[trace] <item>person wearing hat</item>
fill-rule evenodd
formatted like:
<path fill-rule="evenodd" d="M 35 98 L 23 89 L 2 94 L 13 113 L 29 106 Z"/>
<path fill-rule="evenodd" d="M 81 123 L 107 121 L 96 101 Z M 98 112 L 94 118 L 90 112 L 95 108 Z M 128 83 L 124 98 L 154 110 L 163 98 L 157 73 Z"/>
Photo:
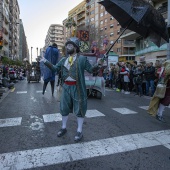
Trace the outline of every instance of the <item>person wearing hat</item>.
<path fill-rule="evenodd" d="M 54 71 L 55 71 L 59 72 L 61 69 L 62 88 L 62 92 L 60 102 L 60 112 L 62 116 L 62 126 L 58 133 L 57 134 L 58 137 L 61 137 L 65 135 L 67 131 L 67 122 L 69 113 L 73 113 L 76 115 L 77 119 L 77 123 L 78 125 L 76 134 L 74 138 L 75 142 L 81 141 L 83 137 L 82 130 L 84 119 L 87 109 L 87 93 L 86 89 L 84 72 L 85 70 L 90 73 L 92 73 L 98 70 L 98 65 L 92 67 L 87 58 L 87 57 L 80 55 L 80 46 L 79 48 L 80 40 L 76 37 L 72 37 L 68 39 L 68 40 L 65 44 L 66 51 L 67 55 L 67 57 L 63 57 L 56 65 L 52 65 L 50 62 L 43 58 L 42 60 L 45 64 L 47 66 Z M 100 60 L 97 64 L 101 64 L 104 63 Z"/>
<path fill-rule="evenodd" d="M 54 94 L 55 78 L 55 73 L 51 71 L 48 67 L 43 64 L 41 64 L 41 70 L 43 77 L 44 82 L 43 86 L 43 90 L 42 94 L 44 95 L 46 88 L 49 82 L 50 82 L 51 86 L 52 97 Z M 46 59 L 50 62 L 55 65 L 58 61 L 59 55 L 59 51 L 57 47 L 57 44 L 55 43 L 53 43 L 51 47 L 50 45 L 46 50 L 45 55 L 45 59 Z"/>

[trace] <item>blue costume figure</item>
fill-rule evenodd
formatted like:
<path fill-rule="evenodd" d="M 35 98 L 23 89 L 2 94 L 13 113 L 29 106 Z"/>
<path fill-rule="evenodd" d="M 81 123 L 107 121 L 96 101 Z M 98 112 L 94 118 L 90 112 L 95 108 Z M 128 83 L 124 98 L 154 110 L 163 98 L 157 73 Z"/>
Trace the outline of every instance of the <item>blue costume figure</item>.
<path fill-rule="evenodd" d="M 55 72 L 51 71 L 48 67 L 43 64 L 40 65 L 42 65 L 41 69 L 42 67 L 42 73 L 44 82 L 43 86 L 43 90 L 42 94 L 44 95 L 46 88 L 48 84 L 49 81 L 51 85 L 51 87 L 52 96 L 54 95 L 54 91 L 55 79 Z M 59 55 L 59 51 L 57 47 L 57 44 L 53 43 L 53 45 L 48 47 L 46 50 L 45 55 L 45 59 L 46 59 L 51 63 L 54 65 L 56 65 L 58 61 Z"/>
<path fill-rule="evenodd" d="M 82 56 L 78 53 L 80 52 L 79 45 L 80 42 L 78 38 L 74 37 L 72 37 L 66 42 L 65 46 L 68 56 L 61 59 L 56 65 L 52 65 L 51 63 L 44 59 L 40 60 L 42 61 L 50 68 L 54 71 L 60 72 L 59 71 L 61 70 L 62 87 L 62 91 L 60 103 L 60 112 L 62 116 L 62 127 L 59 131 L 57 135 L 59 137 L 65 135 L 67 131 L 66 127 L 69 113 L 75 113 L 77 117 L 77 121 L 78 125 L 77 132 L 74 140 L 77 142 L 81 140 L 83 138 L 82 129 L 83 124 L 85 115 L 87 110 L 87 93 L 86 89 L 84 72 L 85 70 L 89 72 L 90 73 L 92 73 L 98 70 L 98 65 L 92 67 L 88 60 L 86 56 Z"/>

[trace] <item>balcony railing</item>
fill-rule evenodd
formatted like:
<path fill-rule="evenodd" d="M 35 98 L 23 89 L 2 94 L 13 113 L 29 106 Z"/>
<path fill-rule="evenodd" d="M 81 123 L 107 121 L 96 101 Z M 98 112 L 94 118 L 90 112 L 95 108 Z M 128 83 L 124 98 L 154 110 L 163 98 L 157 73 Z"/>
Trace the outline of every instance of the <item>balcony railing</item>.
<path fill-rule="evenodd" d="M 124 41 L 123 44 L 123 46 L 136 46 L 135 42 L 133 41 Z"/>
<path fill-rule="evenodd" d="M 125 55 L 130 54 L 135 54 L 135 50 L 128 50 L 130 51 L 126 50 L 123 50 L 122 53 L 123 55 L 127 54 Z"/>
<path fill-rule="evenodd" d="M 81 14 L 83 15 L 79 15 L 77 16 L 77 20 L 81 19 L 85 17 L 85 14 Z"/>

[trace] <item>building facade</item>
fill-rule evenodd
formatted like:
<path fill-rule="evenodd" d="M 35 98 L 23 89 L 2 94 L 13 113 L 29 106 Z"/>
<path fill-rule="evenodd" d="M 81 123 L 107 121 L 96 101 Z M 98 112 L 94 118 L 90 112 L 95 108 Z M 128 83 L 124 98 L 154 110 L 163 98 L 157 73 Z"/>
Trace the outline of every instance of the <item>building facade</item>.
<path fill-rule="evenodd" d="M 9 57 L 14 60 L 19 59 L 19 32 L 20 34 L 19 30 L 20 26 L 19 25 L 19 20 L 20 12 L 19 5 L 17 0 L 10 0 L 10 4 L 9 8 L 10 12 L 10 33 L 9 40 L 10 38 L 9 53 Z"/>
<path fill-rule="evenodd" d="M 9 48 L 10 42 L 9 37 L 10 33 L 9 26 L 10 22 L 9 17 L 10 13 L 9 8 L 9 0 L 1 0 L 0 3 L 0 33 L 2 37 L 3 41 L 2 40 L 3 44 L 2 43 L 3 47 L 1 50 L 1 56 L 9 57 Z"/>
<path fill-rule="evenodd" d="M 63 45 L 64 47 L 64 29 L 63 25 L 57 24 L 53 24 L 49 27 L 45 40 L 45 48 L 43 49 L 47 49 L 46 48 L 54 43 L 56 43 L 58 45 L 58 49 L 59 49 L 61 53 L 62 49 Z"/>
<path fill-rule="evenodd" d="M 78 35 L 77 34 L 77 30 L 85 27 L 85 1 L 83 1 L 71 10 L 68 13 L 68 19 L 67 17 L 64 21 L 63 19 L 64 33 L 64 44 L 68 38 L 74 36 Z"/>
<path fill-rule="evenodd" d="M 20 27 L 19 31 L 20 29 L 19 42 L 19 60 L 22 61 L 26 60 L 26 58 L 28 62 L 29 61 L 29 57 L 28 53 L 29 55 L 28 48 L 28 47 L 26 38 L 23 24 L 21 18 L 20 21 Z"/>

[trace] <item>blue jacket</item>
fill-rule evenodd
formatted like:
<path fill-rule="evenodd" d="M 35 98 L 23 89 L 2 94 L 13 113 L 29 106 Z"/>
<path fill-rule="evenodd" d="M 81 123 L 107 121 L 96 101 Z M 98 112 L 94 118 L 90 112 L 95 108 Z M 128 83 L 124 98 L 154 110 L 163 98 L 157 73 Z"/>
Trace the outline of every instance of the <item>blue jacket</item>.
<path fill-rule="evenodd" d="M 58 61 L 59 55 L 59 51 L 56 47 L 50 46 L 46 49 L 46 50 L 44 58 L 46 59 L 54 65 L 56 65 Z M 48 67 L 43 64 L 42 63 L 41 68 L 44 81 L 48 82 L 49 81 L 54 81 L 55 79 L 55 73 L 51 71 Z"/>

